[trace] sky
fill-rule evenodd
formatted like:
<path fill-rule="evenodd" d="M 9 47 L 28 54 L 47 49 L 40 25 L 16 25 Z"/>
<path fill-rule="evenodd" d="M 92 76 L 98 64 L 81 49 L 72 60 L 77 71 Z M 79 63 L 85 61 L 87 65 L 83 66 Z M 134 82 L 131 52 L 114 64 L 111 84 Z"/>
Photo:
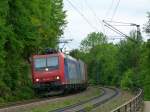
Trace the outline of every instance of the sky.
<path fill-rule="evenodd" d="M 110 38 L 113 38 L 113 36 L 120 36 L 103 25 L 102 20 L 109 20 L 130 23 L 134 23 L 140 25 L 141 31 L 143 31 L 143 27 L 144 25 L 147 21 L 147 12 L 150 11 L 150 0 L 64 0 L 64 9 L 66 12 L 67 18 L 66 16 L 67 25 L 64 30 L 64 36 L 63 34 L 64 39 L 74 39 L 70 43 L 65 46 L 68 50 L 79 48 L 80 43 L 89 33 L 94 32 L 102 32 Z M 128 35 L 131 30 L 135 29 L 135 27 L 123 26 L 114 26 L 118 29 L 124 33 Z M 143 32 L 142 33 L 144 40 L 148 40 L 148 36 Z M 109 40 L 112 41 L 118 41 L 116 40 Z M 115 24 L 110 23 L 113 25 Z"/>

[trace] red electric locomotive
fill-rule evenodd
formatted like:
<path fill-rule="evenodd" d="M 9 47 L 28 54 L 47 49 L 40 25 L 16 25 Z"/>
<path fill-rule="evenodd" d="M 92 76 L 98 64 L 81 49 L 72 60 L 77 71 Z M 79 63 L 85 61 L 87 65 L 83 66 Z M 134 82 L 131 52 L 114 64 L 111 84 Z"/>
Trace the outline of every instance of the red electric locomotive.
<path fill-rule="evenodd" d="M 39 92 L 46 91 L 51 91 L 62 90 L 62 91 L 66 90 L 79 89 L 86 89 L 87 85 L 87 73 L 86 66 L 83 62 L 61 52 L 55 50 L 49 49 L 47 53 L 43 55 L 33 55 L 32 58 L 32 77 L 33 83 L 35 90 Z"/>

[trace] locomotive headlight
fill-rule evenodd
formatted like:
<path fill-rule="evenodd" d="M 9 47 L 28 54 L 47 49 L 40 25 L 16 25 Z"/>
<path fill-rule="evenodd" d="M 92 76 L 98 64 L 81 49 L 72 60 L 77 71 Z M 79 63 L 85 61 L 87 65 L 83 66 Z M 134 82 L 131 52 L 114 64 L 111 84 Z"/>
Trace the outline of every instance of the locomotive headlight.
<path fill-rule="evenodd" d="M 48 71 L 48 68 L 45 68 L 45 71 Z"/>
<path fill-rule="evenodd" d="M 36 81 L 37 82 L 40 80 L 37 78 Z"/>
<path fill-rule="evenodd" d="M 55 78 L 58 80 L 61 78 L 58 76 Z"/>

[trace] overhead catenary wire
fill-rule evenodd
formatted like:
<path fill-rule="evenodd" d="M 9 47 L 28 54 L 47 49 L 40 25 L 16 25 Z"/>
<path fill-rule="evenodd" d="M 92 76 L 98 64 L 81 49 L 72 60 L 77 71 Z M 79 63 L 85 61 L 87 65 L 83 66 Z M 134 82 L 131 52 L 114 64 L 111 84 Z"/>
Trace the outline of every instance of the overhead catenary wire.
<path fill-rule="evenodd" d="M 116 28 L 112 26 L 126 27 L 137 26 L 136 24 L 132 23 L 123 22 L 119 21 L 114 21 L 106 20 L 102 20 L 106 22 L 105 24 L 106 27 L 117 33 L 120 35 L 122 35 L 124 37 L 130 37 L 128 36 L 125 34 L 126 35 L 122 34 L 124 35 L 120 34 L 120 32 L 118 33 L 119 29 L 117 32 L 113 30 L 115 29 L 113 28 L 117 29 Z M 106 23 L 111 23 L 111 27 L 112 25 L 111 29 L 110 26 L 106 25 Z M 110 37 L 109 35 L 108 37 Z"/>
<path fill-rule="evenodd" d="M 130 23 L 118 21 L 113 21 L 105 20 L 105 21 L 113 23 L 126 24 L 130 25 L 135 23 Z"/>
<path fill-rule="evenodd" d="M 105 25 L 105 26 L 118 34 L 124 37 L 129 37 L 125 35 L 112 28 L 111 26 L 107 25 Z"/>
<path fill-rule="evenodd" d="M 86 4 L 89 9 L 93 14 L 94 15 L 98 22 L 98 24 L 99 22 L 102 29 L 102 32 L 105 36 L 105 30 L 103 22 L 103 20 L 102 20 L 98 17 L 96 13 L 93 9 L 88 3 L 87 0 L 84 0 Z M 113 1 L 114 1 L 115 0 L 113 0 Z"/>
<path fill-rule="evenodd" d="M 106 10 L 105 19 L 109 14 L 111 9 L 112 9 L 114 2 L 114 0 L 112 0 L 112 1 L 107 11 Z"/>
<path fill-rule="evenodd" d="M 111 24 L 114 26 L 124 26 L 131 27 L 131 25 L 125 25 L 121 24 L 123 25 Z"/>
<path fill-rule="evenodd" d="M 120 0 L 118 0 L 117 4 L 112 15 L 111 20 L 112 21 L 116 13 L 120 3 Z"/>
<path fill-rule="evenodd" d="M 99 24 L 99 22 L 102 22 L 99 18 L 96 13 L 90 5 L 88 4 L 87 0 L 84 0 L 86 5 L 95 17 Z"/>
<path fill-rule="evenodd" d="M 115 0 L 112 0 L 109 6 L 107 11 L 106 12 L 105 17 L 104 15 L 104 19 L 106 19 L 110 12 L 113 6 Z M 103 22 L 101 23 L 102 25 L 104 35 L 106 35 L 107 30 L 105 30 L 105 26 Z M 103 21 L 103 20 L 102 19 L 102 21 Z"/>
<path fill-rule="evenodd" d="M 106 25 L 105 26 L 115 32 L 123 37 L 125 37 L 125 38 L 130 40 L 134 42 L 137 42 L 125 34 L 119 31 L 120 30 L 113 29 L 113 27 Z"/>
<path fill-rule="evenodd" d="M 109 29 L 113 29 L 113 31 L 117 32 L 121 35 L 125 37 L 130 37 L 118 30 L 118 29 L 104 21 L 103 21 L 105 24 L 105 26 L 111 28 Z"/>
<path fill-rule="evenodd" d="M 123 40 L 125 38 L 120 38 L 114 37 L 116 38 L 113 37 L 111 38 L 107 38 L 110 40 L 117 40 L 115 39 L 119 40 Z"/>
<path fill-rule="evenodd" d="M 93 9 L 88 3 L 87 0 L 84 0 L 86 4 L 89 9 L 93 14 L 97 20 L 98 22 L 99 24 L 100 22 L 100 26 L 102 29 L 102 31 L 105 35 L 105 31 L 103 23 L 101 19 L 100 20 L 96 13 Z"/>
<path fill-rule="evenodd" d="M 128 36 L 120 31 L 116 28 L 113 26 L 109 24 L 104 20 L 102 21 L 104 22 L 106 27 L 117 33 L 126 38 L 132 41 L 137 43 L 138 42 L 133 39 L 129 37 L 131 36 Z"/>
<path fill-rule="evenodd" d="M 104 20 L 103 19 L 104 26 L 108 28 L 118 34 L 122 36 L 123 37 L 128 37 L 128 36 L 124 34 L 109 24 Z"/>
<path fill-rule="evenodd" d="M 70 0 L 66 0 L 72 7 L 73 8 L 74 8 L 79 15 L 85 20 L 90 27 L 97 31 L 98 31 L 98 29 L 90 23 L 88 19 L 86 18 L 82 12 L 81 13 L 79 9 L 78 11 L 78 9 Z"/>

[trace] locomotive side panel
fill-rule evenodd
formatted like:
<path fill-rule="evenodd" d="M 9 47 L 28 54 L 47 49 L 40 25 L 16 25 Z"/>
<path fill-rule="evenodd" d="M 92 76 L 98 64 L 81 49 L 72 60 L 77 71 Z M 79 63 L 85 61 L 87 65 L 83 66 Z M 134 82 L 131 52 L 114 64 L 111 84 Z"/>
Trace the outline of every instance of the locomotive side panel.
<path fill-rule="evenodd" d="M 75 84 L 79 83 L 78 78 L 79 73 L 77 72 L 79 72 L 78 69 L 78 62 L 67 58 L 65 58 L 65 68 L 64 66 L 65 74 L 64 73 L 67 84 Z"/>
<path fill-rule="evenodd" d="M 86 69 L 87 71 L 86 66 L 84 62 L 80 60 L 79 62 L 80 62 L 81 75 L 82 82 L 86 82 L 87 80 L 86 71 Z"/>

